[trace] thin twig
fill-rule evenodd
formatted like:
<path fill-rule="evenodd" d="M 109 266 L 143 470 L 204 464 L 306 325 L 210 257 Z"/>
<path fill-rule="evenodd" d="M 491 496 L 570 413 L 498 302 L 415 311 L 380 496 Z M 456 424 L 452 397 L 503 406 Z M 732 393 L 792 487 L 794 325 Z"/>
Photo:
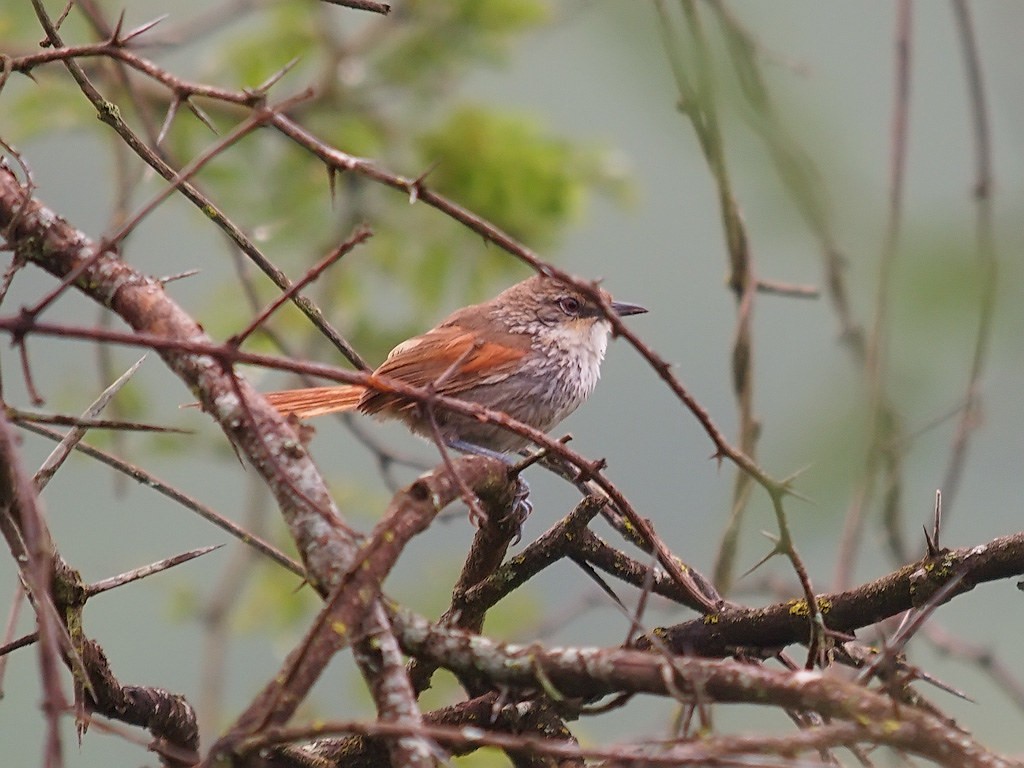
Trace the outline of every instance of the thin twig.
<path fill-rule="evenodd" d="M 34 476 L 33 481 L 37 489 L 41 491 L 47 484 L 69 455 L 77 443 L 85 436 L 86 428 L 80 425 L 70 429 L 60 442 L 43 463 Z M 86 410 L 83 414 L 83 418 L 87 420 L 99 415 L 110 401 L 131 378 L 145 360 L 144 355 L 114 382 L 107 387 L 104 391 Z"/>
<path fill-rule="evenodd" d="M 372 236 L 372 231 L 366 227 L 358 227 L 347 240 L 335 248 L 315 265 L 309 269 L 301 279 L 291 285 L 277 297 L 254 318 L 245 329 L 230 338 L 228 343 L 239 346 L 257 329 L 263 325 L 270 316 L 286 302 L 292 299 L 306 286 L 313 282 L 327 269 L 350 252 L 358 245 L 364 242 Z"/>
<path fill-rule="evenodd" d="M 12 641 L 21 609 L 25 601 L 26 595 L 22 581 L 17 580 L 13 594 L 2 641 L 0 641 L 0 699 L 4 697 L 3 688 L 3 679 L 5 674 L 7 662 L 7 652 L 3 649 L 8 647 Z"/>
<path fill-rule="evenodd" d="M 868 387 L 868 450 L 862 475 L 847 514 L 837 556 L 833 582 L 834 588 L 841 589 L 851 582 L 853 567 L 863 534 L 864 521 L 874 498 L 881 472 L 887 468 L 891 483 L 898 483 L 899 459 L 898 446 L 886 452 L 885 445 L 894 446 L 893 436 L 898 434 L 899 421 L 886 396 L 886 380 L 888 325 L 892 280 L 902 228 L 904 187 L 910 102 L 911 49 L 913 21 L 911 0 L 899 0 L 894 35 L 894 87 L 890 131 L 889 206 L 884 241 L 878 264 L 874 313 L 864 361 L 865 376 Z M 901 541 L 900 520 L 895 519 L 895 509 L 888 519 L 891 543 Z"/>
<path fill-rule="evenodd" d="M 964 406 L 961 412 L 942 483 L 947 512 L 951 508 L 960 486 L 960 481 L 966 460 L 970 437 L 980 422 L 980 387 L 991 341 L 996 302 L 999 263 L 993 225 L 993 199 L 994 183 L 991 135 L 979 50 L 968 5 L 962 0 L 952 0 L 965 68 L 974 141 L 975 163 L 974 197 L 976 205 L 975 238 L 980 271 L 981 293 L 979 301 L 979 319 L 967 381 Z"/>
<path fill-rule="evenodd" d="M 225 545 L 219 544 L 194 549 L 126 572 L 91 584 L 86 587 L 86 596 L 92 596 L 134 582 L 184 563 L 218 549 Z"/>
<path fill-rule="evenodd" d="M 242 542 L 265 555 L 301 578 L 305 579 L 306 573 L 303 567 L 271 545 L 265 542 L 221 515 L 139 467 L 130 464 L 84 442 L 80 442 L 75 445 L 75 449 L 112 467 L 143 485 L 152 488 L 224 530 Z M 53 440 L 60 440 L 65 436 L 58 432 L 36 424 L 20 424 L 21 428 Z"/>

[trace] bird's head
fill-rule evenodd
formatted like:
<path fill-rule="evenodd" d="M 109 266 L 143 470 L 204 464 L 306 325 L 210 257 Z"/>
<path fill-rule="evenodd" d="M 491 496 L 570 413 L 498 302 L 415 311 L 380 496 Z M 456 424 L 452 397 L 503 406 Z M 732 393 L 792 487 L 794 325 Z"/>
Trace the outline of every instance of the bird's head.
<path fill-rule="evenodd" d="M 501 315 L 512 332 L 533 334 L 542 345 L 553 345 L 564 349 L 568 347 L 583 347 L 595 353 L 598 358 L 603 357 L 611 327 L 603 308 L 591 296 L 555 278 L 542 275 L 536 275 L 511 287 L 492 300 L 492 311 Z M 604 300 L 619 318 L 647 312 L 646 308 L 639 305 L 614 300 L 606 290 L 599 289 Z"/>

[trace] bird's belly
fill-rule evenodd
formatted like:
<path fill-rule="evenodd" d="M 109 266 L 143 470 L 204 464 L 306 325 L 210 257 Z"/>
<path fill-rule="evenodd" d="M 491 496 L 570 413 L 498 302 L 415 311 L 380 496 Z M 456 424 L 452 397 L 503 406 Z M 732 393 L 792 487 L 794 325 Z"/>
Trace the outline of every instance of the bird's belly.
<path fill-rule="evenodd" d="M 596 387 L 603 350 L 602 345 L 593 349 L 555 345 L 551 355 L 535 355 L 530 361 L 513 372 L 487 377 L 478 384 L 454 395 L 459 399 L 476 403 L 490 410 L 500 412 L 541 432 L 548 432 L 580 406 Z M 496 423 L 472 416 L 437 408 L 433 416 L 438 430 L 445 441 L 460 440 L 498 452 L 513 452 L 528 445 L 530 440 Z M 413 430 L 429 439 L 433 438 L 434 428 L 419 408 L 406 409 L 407 421 Z"/>
<path fill-rule="evenodd" d="M 547 432 L 570 414 L 583 403 L 596 383 L 596 375 L 592 381 L 571 369 L 565 369 L 570 375 L 553 374 L 547 371 L 521 371 L 503 380 L 475 387 L 460 394 L 459 398 L 479 404 L 489 409 L 501 412 L 542 432 Z M 530 443 L 528 439 L 496 424 L 473 417 L 449 412 L 438 421 L 444 435 L 473 443 L 493 450 L 505 452 L 518 450 Z"/>

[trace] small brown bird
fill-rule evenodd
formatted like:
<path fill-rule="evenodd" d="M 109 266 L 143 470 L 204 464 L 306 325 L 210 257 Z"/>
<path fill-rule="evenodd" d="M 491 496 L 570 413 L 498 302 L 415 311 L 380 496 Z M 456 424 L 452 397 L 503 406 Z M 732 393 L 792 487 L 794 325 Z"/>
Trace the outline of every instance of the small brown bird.
<path fill-rule="evenodd" d="M 512 286 L 489 301 L 459 309 L 434 328 L 395 347 L 375 373 L 415 386 L 434 385 L 438 394 L 455 397 L 506 413 L 511 417 L 542 431 L 549 431 L 584 402 L 596 386 L 612 327 L 597 304 L 580 291 L 551 277 L 537 275 Z M 430 438 L 432 427 L 418 404 L 396 395 L 353 385 L 337 385 L 266 393 L 265 398 L 283 414 L 306 418 L 334 412 L 356 410 L 381 418 L 400 418 L 414 433 Z M 470 453 L 502 454 L 523 448 L 528 440 L 497 425 L 438 409 L 434 417 L 443 439 L 452 448 Z M 619 317 L 647 312 L 639 305 L 612 301 L 609 293 L 601 291 Z"/>

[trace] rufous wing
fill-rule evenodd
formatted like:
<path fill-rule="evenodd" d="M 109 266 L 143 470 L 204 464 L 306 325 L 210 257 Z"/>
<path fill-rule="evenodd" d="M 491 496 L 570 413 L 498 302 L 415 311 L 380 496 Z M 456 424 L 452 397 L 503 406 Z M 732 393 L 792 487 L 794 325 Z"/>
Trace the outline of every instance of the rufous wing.
<path fill-rule="evenodd" d="M 439 394 L 458 397 L 463 392 L 483 384 L 492 384 L 504 379 L 516 371 L 529 349 L 529 338 L 523 335 L 491 332 L 491 339 L 483 340 L 479 334 L 458 325 L 442 325 L 422 335 L 409 340 L 395 348 L 384 363 L 374 373 L 378 375 L 396 379 L 413 386 L 422 387 L 433 385 Z M 369 389 L 361 400 L 360 409 L 366 413 L 372 414 L 408 408 L 410 404 L 394 393 Z"/>
<path fill-rule="evenodd" d="M 392 350 L 387 359 L 374 373 L 416 387 L 434 386 L 439 394 L 456 396 L 481 384 L 493 384 L 513 374 L 530 348 L 530 340 L 526 335 L 509 333 L 503 329 L 489 329 L 482 335 L 475 329 L 448 322 L 420 336 L 407 340 Z M 380 391 L 354 385 L 338 385 L 264 393 L 267 400 L 284 415 L 294 415 L 304 419 L 331 413 L 358 409 L 368 414 L 399 416 L 416 406 L 395 392 L 384 390 Z"/>
<path fill-rule="evenodd" d="M 305 419 L 336 412 L 350 411 L 356 409 L 365 391 L 363 387 L 352 385 L 337 385 L 330 386 L 285 390 L 263 393 L 268 402 L 285 416 L 294 415 L 300 419 Z"/>

